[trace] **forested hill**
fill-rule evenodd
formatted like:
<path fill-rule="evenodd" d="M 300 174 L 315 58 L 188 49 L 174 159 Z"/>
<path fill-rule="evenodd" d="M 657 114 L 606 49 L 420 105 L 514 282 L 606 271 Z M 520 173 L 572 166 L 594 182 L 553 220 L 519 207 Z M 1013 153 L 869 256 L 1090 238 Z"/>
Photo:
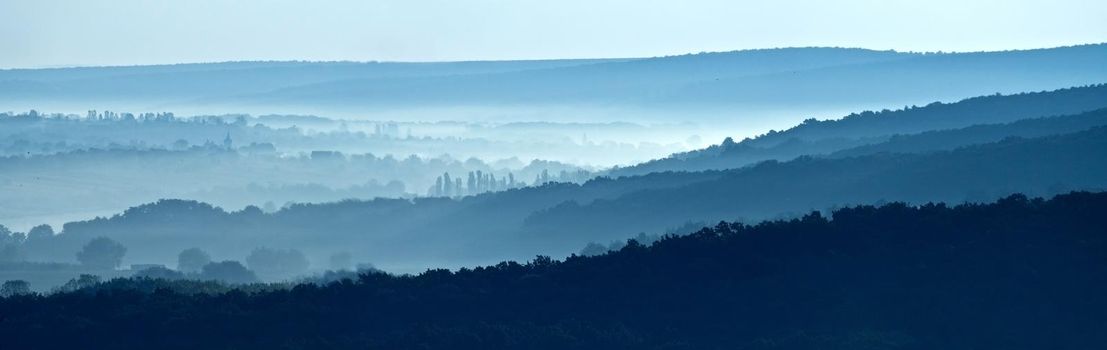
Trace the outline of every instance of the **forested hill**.
<path fill-rule="evenodd" d="M 989 200 L 1009 193 L 1020 192 L 1037 194 L 1054 193 L 1076 189 L 1107 189 L 1107 126 L 1076 133 L 1029 139 L 1011 138 L 998 142 L 924 154 L 881 154 L 833 159 L 805 157 L 786 162 L 769 161 L 747 168 L 726 172 L 724 177 L 679 187 L 641 190 L 612 199 L 597 200 L 590 203 L 568 202 L 527 218 L 528 230 L 552 234 L 589 236 L 612 231 L 632 232 L 649 231 L 657 227 L 672 227 L 686 221 L 710 221 L 722 218 L 741 218 L 757 220 L 785 213 L 795 213 L 853 203 L 868 203 L 883 200 L 898 200 L 916 203 L 931 201 L 954 202 L 965 200 Z"/>
<path fill-rule="evenodd" d="M 964 128 L 929 131 L 917 134 L 894 135 L 884 142 L 864 145 L 831 153 L 828 157 L 843 157 L 882 153 L 922 153 L 940 150 L 949 150 L 971 145 L 993 142 L 1012 137 L 1030 138 L 1071 133 L 1107 125 L 1107 108 L 1071 115 L 1026 119 L 1004 124 L 988 124 L 976 125 Z"/>
<path fill-rule="evenodd" d="M 121 280 L 49 296 L 18 296 L 0 300 L 0 335 L 6 349 L 101 347 L 120 349 L 288 348 L 368 349 L 751 349 L 1095 349 L 1107 342 L 1107 305 L 1102 297 L 1107 291 L 1107 193 L 1072 193 L 1047 200 L 1010 196 L 992 204 L 910 206 L 898 203 L 840 209 L 825 217 L 815 212 L 798 219 L 749 225 L 725 222 L 687 236 L 665 238 L 647 247 L 633 242 L 616 252 L 594 257 L 574 256 L 559 262 L 542 256 L 524 264 L 512 262 L 457 271 L 431 270 L 416 276 L 364 274 L 357 280 L 266 291 L 193 294 L 205 284 L 146 280 Z"/>
<path fill-rule="evenodd" d="M 1051 91 L 975 97 L 952 103 L 937 102 L 921 107 L 910 107 L 899 110 L 868 111 L 849 115 L 837 120 L 808 120 L 801 124 L 783 131 L 775 131 L 738 142 L 727 139 L 723 143 L 700 150 L 675 154 L 668 157 L 610 171 L 613 176 L 642 174 L 661 171 L 691 171 L 735 168 L 765 160 L 786 160 L 803 155 L 820 155 L 854 147 L 882 142 L 893 135 L 903 135 L 935 130 L 963 128 L 971 125 L 1006 123 L 1024 119 L 1074 114 L 1107 107 L 1107 85 L 1100 84 Z"/>

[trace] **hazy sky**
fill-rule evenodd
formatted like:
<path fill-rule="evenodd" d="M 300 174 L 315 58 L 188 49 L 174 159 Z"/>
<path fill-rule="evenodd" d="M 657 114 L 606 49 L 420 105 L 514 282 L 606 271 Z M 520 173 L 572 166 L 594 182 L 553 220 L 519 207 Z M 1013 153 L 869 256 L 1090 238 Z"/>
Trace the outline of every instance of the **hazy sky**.
<path fill-rule="evenodd" d="M 443 60 L 653 56 L 694 52 L 790 46 L 842 46 L 921 51 L 970 51 L 1043 47 L 1107 41 L 1107 0 L 1061 0 L 1039 1 L 1007 0 L 882 0 L 778 0 L 768 1 L 710 0 L 547 0 L 251 0 L 0 0 L 0 67 L 38 67 L 68 65 L 110 65 L 247 60 Z"/>

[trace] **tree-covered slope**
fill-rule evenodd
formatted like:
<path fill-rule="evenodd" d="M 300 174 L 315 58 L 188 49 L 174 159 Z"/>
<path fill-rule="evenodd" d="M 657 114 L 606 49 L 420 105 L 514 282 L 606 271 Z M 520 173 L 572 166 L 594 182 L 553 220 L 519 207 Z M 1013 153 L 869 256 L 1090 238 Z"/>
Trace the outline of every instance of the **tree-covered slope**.
<path fill-rule="evenodd" d="M 461 349 L 1095 349 L 1106 341 L 1107 269 L 1103 263 L 1107 249 L 1107 194 L 1073 193 L 1046 200 L 1010 196 L 992 204 L 908 206 L 900 203 L 844 208 L 825 216 L 813 213 L 797 219 L 749 225 L 725 222 L 684 237 L 668 237 L 647 247 L 633 242 L 619 251 L 595 257 L 571 257 L 562 261 L 541 257 L 524 264 L 512 262 L 457 271 L 431 270 L 416 276 L 362 275 L 358 280 L 283 289 L 253 288 L 248 292 L 221 292 L 207 283 L 119 280 L 67 293 L 0 299 L 0 336 L 10 348 L 66 348 L 79 347 L 190 349 L 206 348 Z"/>
<path fill-rule="evenodd" d="M 837 158 L 802 157 L 788 162 L 768 161 L 746 168 L 729 171 L 719 179 L 664 189 L 646 189 L 611 199 L 596 200 L 590 203 L 568 202 L 528 217 L 527 225 L 530 230 L 555 235 L 596 235 L 606 232 L 649 232 L 659 227 L 674 227 L 685 221 L 708 221 L 739 218 L 757 220 L 787 213 L 799 213 L 842 205 L 896 200 L 916 203 L 930 201 L 957 202 L 967 200 L 988 200 L 1013 192 L 1045 194 L 1076 189 L 1107 189 L 1107 126 L 1074 133 L 1036 138 L 1010 138 L 999 142 L 964 147 L 953 150 L 919 154 L 882 154 Z"/>
<path fill-rule="evenodd" d="M 1040 92 L 974 97 L 951 103 L 933 103 L 926 106 L 884 111 L 855 113 L 836 120 L 810 120 L 784 131 L 776 131 L 737 142 L 727 139 L 723 143 L 700 150 L 676 154 L 664 158 L 610 171 L 613 176 L 641 174 L 662 171 L 691 171 L 736 168 L 766 160 L 787 160 L 798 156 L 826 154 L 855 147 L 880 143 L 895 135 L 908 135 L 929 131 L 964 128 L 975 125 L 1008 123 L 1025 119 L 1077 114 L 1107 107 L 1107 85 L 1102 84 Z"/>
<path fill-rule="evenodd" d="M 828 157 L 842 157 L 882 153 L 923 153 L 942 150 L 949 150 L 971 145 L 995 142 L 1010 137 L 1032 138 L 1077 132 L 1107 125 L 1107 109 L 1099 109 L 1093 111 L 1072 115 L 1025 119 L 1003 124 L 983 124 L 957 129 L 934 130 L 916 134 L 894 135 L 884 142 L 864 145 L 831 153 Z"/>

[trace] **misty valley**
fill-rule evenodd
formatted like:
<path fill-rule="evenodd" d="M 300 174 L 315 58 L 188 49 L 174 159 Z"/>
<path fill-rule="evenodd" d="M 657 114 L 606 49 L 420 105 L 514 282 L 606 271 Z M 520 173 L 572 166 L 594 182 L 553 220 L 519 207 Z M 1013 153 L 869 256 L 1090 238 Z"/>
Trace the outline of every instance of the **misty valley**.
<path fill-rule="evenodd" d="M 66 348 L 93 343 L 102 348 L 569 349 L 1095 349 L 1107 342 L 1107 59 L 1107 43 L 1037 49 L 971 52 L 907 52 L 823 47 L 745 50 L 656 57 L 403 63 L 266 61 L 0 70 L 0 162 L 0 349 Z"/>

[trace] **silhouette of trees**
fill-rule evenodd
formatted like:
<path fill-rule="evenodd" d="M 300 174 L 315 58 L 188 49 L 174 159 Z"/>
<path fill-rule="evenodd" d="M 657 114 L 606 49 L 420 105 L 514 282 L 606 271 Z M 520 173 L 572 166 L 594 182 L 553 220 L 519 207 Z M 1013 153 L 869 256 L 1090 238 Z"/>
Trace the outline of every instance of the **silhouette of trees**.
<path fill-rule="evenodd" d="M 123 245 L 107 237 L 100 237 L 90 240 L 77 254 L 77 260 L 83 265 L 89 268 L 101 270 L 107 270 L 114 269 L 120 265 L 127 250 Z"/>
<path fill-rule="evenodd" d="M 12 232 L 7 228 L 0 224 L 0 263 L 9 263 L 24 260 L 24 253 L 22 247 L 24 238 L 21 234 Z"/>
<path fill-rule="evenodd" d="M 190 248 L 182 251 L 178 256 L 178 270 L 187 273 L 196 273 L 201 271 L 205 265 L 206 265 L 212 262 L 210 255 L 206 252 L 198 248 Z"/>
<path fill-rule="evenodd" d="M 211 262 L 203 267 L 199 275 L 201 280 L 214 280 L 229 283 L 241 284 L 246 283 L 254 283 L 259 281 L 254 272 L 249 270 L 239 262 L 234 261 Z"/>
<path fill-rule="evenodd" d="M 498 178 L 492 173 L 487 173 L 479 170 L 468 173 L 467 187 L 462 188 L 460 177 L 452 181 L 448 172 L 436 178 L 435 183 L 428 190 L 428 196 L 437 197 L 455 197 L 465 195 L 474 195 L 484 193 L 508 190 L 525 186 L 525 184 L 514 180 L 514 174 L 510 172 L 505 176 Z M 592 177 L 592 173 L 581 170 L 574 172 L 561 171 L 563 181 L 581 182 L 586 181 Z M 545 177 L 549 178 L 547 170 Z"/>
<path fill-rule="evenodd" d="M 98 276 L 89 274 L 82 274 L 75 278 L 70 280 L 63 285 L 57 288 L 57 291 L 62 292 L 72 292 L 93 287 L 101 283 L 102 279 Z"/>
<path fill-rule="evenodd" d="M 34 227 L 29 230 L 27 236 L 28 241 L 32 241 L 49 239 L 55 235 L 55 232 L 51 226 L 43 224 Z"/>
<path fill-rule="evenodd" d="M 10 280 L 4 282 L 2 286 L 0 286 L 0 297 L 10 297 L 30 294 L 31 292 L 30 286 L 28 282 L 23 280 Z"/>

